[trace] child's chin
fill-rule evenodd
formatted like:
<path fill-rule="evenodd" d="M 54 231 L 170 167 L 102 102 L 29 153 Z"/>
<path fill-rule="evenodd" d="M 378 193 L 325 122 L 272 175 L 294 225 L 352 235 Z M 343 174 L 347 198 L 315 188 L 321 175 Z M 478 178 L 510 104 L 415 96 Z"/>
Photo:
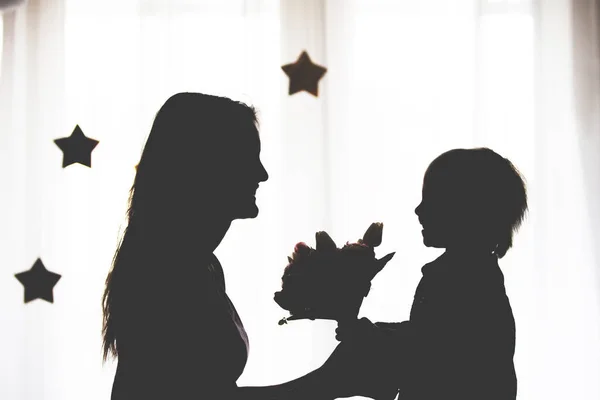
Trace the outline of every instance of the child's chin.
<path fill-rule="evenodd" d="M 429 236 L 425 233 L 423 233 L 423 242 L 426 247 L 442 248 L 445 247 L 441 241 L 437 240 L 436 239 Z"/>

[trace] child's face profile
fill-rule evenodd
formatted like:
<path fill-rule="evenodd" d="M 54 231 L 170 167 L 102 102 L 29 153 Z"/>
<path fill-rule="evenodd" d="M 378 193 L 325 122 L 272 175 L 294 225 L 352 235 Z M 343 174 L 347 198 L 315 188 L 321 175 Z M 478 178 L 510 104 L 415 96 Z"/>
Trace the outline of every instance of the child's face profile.
<path fill-rule="evenodd" d="M 424 246 L 456 250 L 460 253 L 482 253 L 488 254 L 498 251 L 500 259 L 512 244 L 512 233 L 520 223 L 527 209 L 527 197 L 525 184 L 519 173 L 510 162 L 488 148 L 476 148 L 474 149 L 454 149 L 446 152 L 434 159 L 427 169 L 423 180 L 422 199 L 415 212 L 423 228 L 422 234 Z"/>
<path fill-rule="evenodd" d="M 432 179 L 427 173 L 423 181 L 422 194 L 422 200 L 415 210 L 423 229 L 422 233 L 424 245 L 428 247 L 445 248 L 447 245 L 447 240 L 451 231 L 450 227 L 449 214 L 444 200 L 447 196 L 447 190 L 441 182 Z"/>
<path fill-rule="evenodd" d="M 469 194 L 466 190 L 469 186 L 467 182 L 461 182 L 460 177 L 449 169 L 435 168 L 430 168 L 425 175 L 422 190 L 422 200 L 415 210 L 423 229 L 422 233 L 424 245 L 428 247 L 443 248 L 458 246 L 469 241 L 476 233 L 473 227 L 473 211 L 469 206 Z"/>

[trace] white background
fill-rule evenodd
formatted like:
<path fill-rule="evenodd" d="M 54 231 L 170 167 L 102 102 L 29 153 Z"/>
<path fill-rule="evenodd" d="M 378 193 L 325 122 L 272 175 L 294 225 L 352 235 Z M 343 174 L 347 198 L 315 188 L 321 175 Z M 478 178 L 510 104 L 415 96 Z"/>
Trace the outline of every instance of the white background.
<path fill-rule="evenodd" d="M 168 97 L 178 91 L 196 91 L 229 96 L 255 105 L 259 111 L 264 163 L 271 177 L 258 191 L 259 218 L 235 222 L 217 252 L 225 271 L 228 293 L 237 307 L 250 337 L 250 358 L 238 385 L 267 385 L 293 379 L 319 366 L 335 348 L 334 322 L 300 320 L 281 327 L 276 322 L 287 313 L 272 302 L 287 258 L 297 241 L 314 244 L 314 231 L 327 230 L 338 243 L 358 239 L 372 221 L 384 221 L 384 239 L 379 255 L 396 250 L 396 256 L 377 277 L 360 313 L 374 321 L 399 321 L 407 319 L 422 265 L 438 256 L 441 250 L 424 248 L 414 210 L 419 201 L 423 172 L 435 157 L 450 148 L 488 146 L 509 159 L 524 173 L 529 186 L 530 214 L 501 265 L 517 325 L 516 367 L 519 381 L 519 399 L 600 399 L 600 336 L 598 232 L 600 221 L 599 163 L 597 2 L 590 0 L 489 1 L 469 0 L 205 0 L 137 1 L 31 0 L 27 7 L 5 14 L 0 95 L 0 342 L 4 344 L 0 361 L 0 398 L 12 400 L 108 399 L 116 363 L 101 363 L 101 296 L 118 237 L 124 226 L 127 197 L 140 153 L 156 112 Z M 287 96 L 288 81 L 280 66 L 294 61 L 306 49 L 314 62 L 328 67 L 316 98 L 306 93 Z M 54 305 L 39 300 L 23 305 L 23 287 L 13 276 L 31 267 L 39 256 L 49 270 L 63 275 L 54 290 Z M 88 137 L 101 141 L 92 154 L 92 169 L 77 164 L 62 169 L 62 153 L 52 140 L 70 135 L 77 123 Z"/>

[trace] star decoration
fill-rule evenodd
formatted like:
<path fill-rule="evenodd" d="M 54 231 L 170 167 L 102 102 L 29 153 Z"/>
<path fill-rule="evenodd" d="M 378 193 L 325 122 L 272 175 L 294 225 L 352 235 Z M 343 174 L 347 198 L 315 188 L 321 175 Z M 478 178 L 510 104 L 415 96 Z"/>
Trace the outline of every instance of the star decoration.
<path fill-rule="evenodd" d="M 290 81 L 289 86 L 289 96 L 303 90 L 317 97 L 318 97 L 318 85 L 319 81 L 327 71 L 327 68 L 323 67 L 312 62 L 307 52 L 303 51 L 295 63 L 287 64 L 281 67 L 288 77 Z"/>
<path fill-rule="evenodd" d="M 39 257 L 34 264 L 29 270 L 14 275 L 24 286 L 24 302 L 27 303 L 36 299 L 43 299 L 53 304 L 53 288 L 60 279 L 61 275 L 48 271 L 43 264 Z"/>
<path fill-rule="evenodd" d="M 75 128 L 70 137 L 59 138 L 54 141 L 59 148 L 63 151 L 63 168 L 75 163 L 79 163 L 91 168 L 91 153 L 100 141 L 86 137 L 83 133 L 78 124 Z"/>

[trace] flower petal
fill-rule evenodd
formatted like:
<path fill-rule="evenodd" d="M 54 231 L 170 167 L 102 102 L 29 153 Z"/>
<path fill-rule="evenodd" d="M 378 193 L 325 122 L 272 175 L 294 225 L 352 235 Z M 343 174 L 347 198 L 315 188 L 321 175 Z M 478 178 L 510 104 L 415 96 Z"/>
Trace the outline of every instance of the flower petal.
<path fill-rule="evenodd" d="M 382 237 L 383 223 L 377 222 L 376 223 L 372 223 L 365 233 L 362 239 L 363 242 L 371 247 L 376 247 L 380 245 L 382 241 Z"/>
<path fill-rule="evenodd" d="M 320 231 L 315 234 L 316 242 L 316 247 L 317 251 L 332 251 L 336 249 L 337 247 L 335 243 L 331 237 L 329 236 L 327 232 L 323 231 Z"/>

